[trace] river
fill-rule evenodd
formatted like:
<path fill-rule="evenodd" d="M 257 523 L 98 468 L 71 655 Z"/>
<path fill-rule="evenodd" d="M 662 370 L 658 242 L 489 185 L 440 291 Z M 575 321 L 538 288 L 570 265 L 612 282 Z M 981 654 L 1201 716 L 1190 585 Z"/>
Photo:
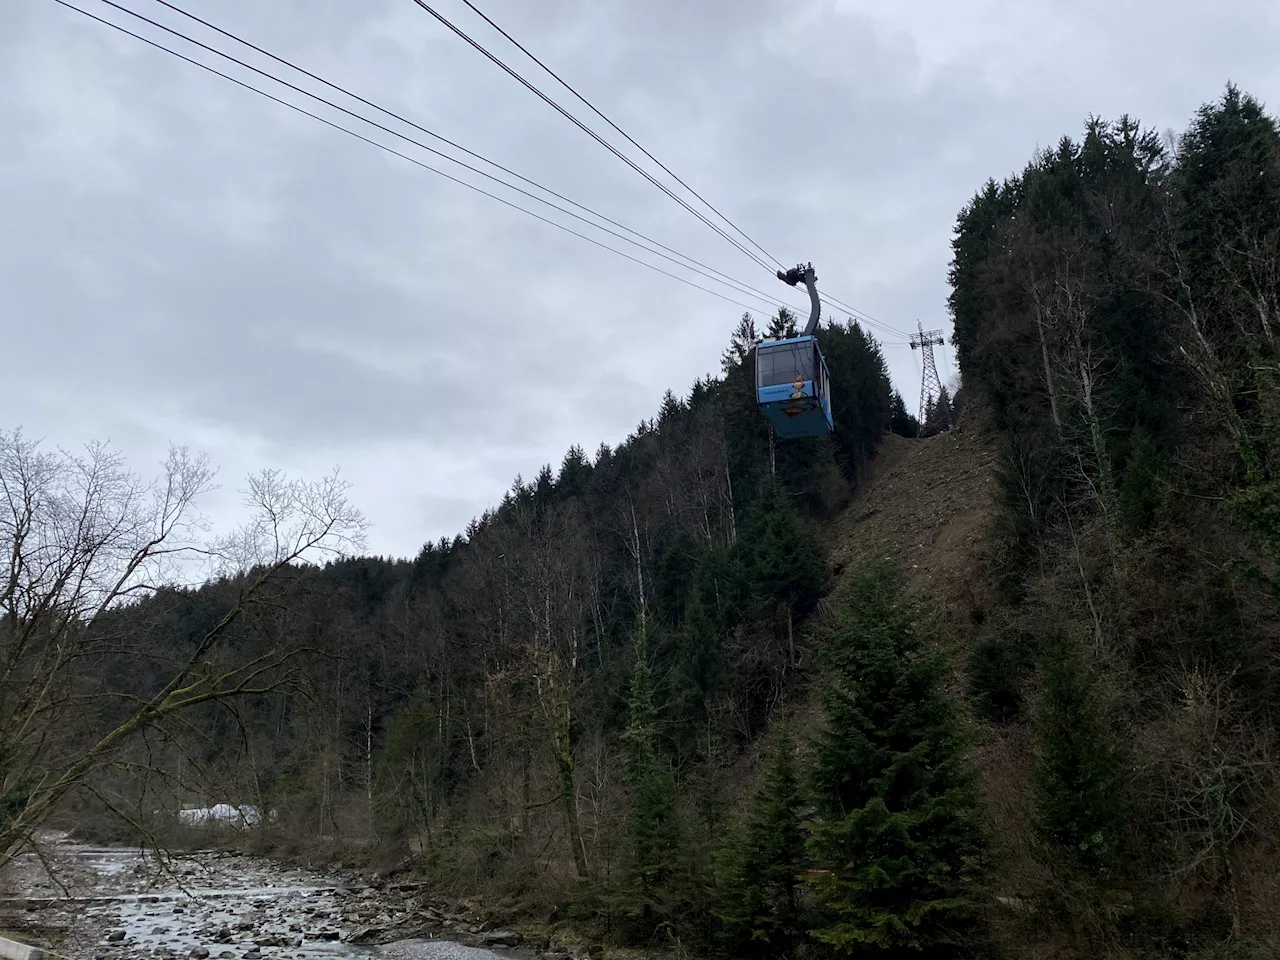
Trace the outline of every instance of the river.
<path fill-rule="evenodd" d="M 427 905 L 415 884 L 385 884 L 375 889 L 359 881 L 231 852 L 202 851 L 173 854 L 162 861 L 140 849 L 82 844 L 57 835 L 46 837 L 44 858 L 25 853 L 8 871 L 0 904 L 0 927 L 16 938 L 40 933 L 57 954 L 76 960 L 140 960 L 145 957 L 220 958 L 224 960 L 281 960 L 299 958 L 322 960 L 493 960 L 534 957 L 533 950 L 497 950 L 456 942 L 514 944 L 514 934 L 488 930 L 443 906 Z"/>

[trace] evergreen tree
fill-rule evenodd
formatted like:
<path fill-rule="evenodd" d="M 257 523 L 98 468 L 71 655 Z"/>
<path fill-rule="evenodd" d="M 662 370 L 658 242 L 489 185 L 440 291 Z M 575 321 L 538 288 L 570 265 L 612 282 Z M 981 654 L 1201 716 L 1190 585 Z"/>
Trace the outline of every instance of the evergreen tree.
<path fill-rule="evenodd" d="M 774 609 L 785 612 L 788 619 L 807 614 L 827 587 L 827 574 L 825 562 L 815 537 L 791 502 L 782 484 L 766 477 L 759 497 L 752 503 L 735 546 L 750 592 L 751 604 L 759 611 Z"/>
<path fill-rule="evenodd" d="M 885 361 L 878 342 L 851 319 L 844 323 L 826 325 L 818 337 L 830 371 L 834 428 L 832 439 L 837 462 L 848 481 L 856 483 L 889 423 L 892 399 L 892 389 Z"/>
<path fill-rule="evenodd" d="M 771 317 L 766 336 L 772 339 L 786 339 L 795 337 L 799 335 L 796 315 L 784 307 L 780 307 L 776 315 Z"/>
<path fill-rule="evenodd" d="M 729 346 L 722 355 L 721 365 L 722 371 L 726 376 L 735 368 L 740 366 L 750 358 L 755 346 L 760 340 L 753 318 L 749 312 L 744 312 L 733 332 Z"/>
<path fill-rule="evenodd" d="M 827 632 L 825 648 L 829 671 L 822 691 L 826 730 L 816 743 L 815 798 L 821 820 L 812 829 L 808 850 L 824 869 L 811 882 L 820 922 L 812 934 L 839 956 L 921 955 L 946 957 L 971 908 L 969 889 L 982 848 L 974 780 L 964 758 L 965 743 L 952 707 L 939 691 L 947 670 L 939 653 L 927 650 L 918 630 L 918 612 L 904 595 L 899 573 L 879 562 L 861 573 L 844 605 L 839 625 Z"/>
<path fill-rule="evenodd" d="M 926 420 L 922 432 L 924 436 L 933 436 L 945 431 L 952 425 L 953 413 L 949 391 L 945 385 L 940 388 L 939 395 L 926 413 Z"/>
<path fill-rule="evenodd" d="M 556 482 L 557 493 L 564 499 L 581 496 L 586 490 L 593 467 L 580 446 L 574 445 L 569 448 L 563 460 Z"/>
<path fill-rule="evenodd" d="M 722 852 L 723 873 L 720 883 L 717 915 L 722 923 L 719 938 L 728 955 L 740 960 L 794 957 L 802 935 L 800 891 L 800 876 L 806 860 L 805 839 L 800 816 L 802 800 L 793 754 L 794 746 L 789 732 L 784 726 L 777 739 L 771 765 L 761 787 L 755 795 L 745 823 L 732 832 Z"/>
<path fill-rule="evenodd" d="M 971 649 L 968 659 L 969 690 L 977 715 L 988 721 L 1000 724 L 1012 723 L 1023 714 L 1023 688 L 1026 677 L 1034 665 L 1035 639 L 1028 634 L 1012 631 L 1000 631 L 984 637 Z"/>
<path fill-rule="evenodd" d="M 1130 814 L 1126 779 L 1117 740 L 1108 728 L 1098 682 L 1077 646 L 1068 637 L 1058 636 L 1046 645 L 1042 696 L 1035 722 L 1037 753 L 1035 773 L 1036 824 L 1039 835 L 1066 864 L 1106 878 L 1122 863 L 1124 826 Z"/>
<path fill-rule="evenodd" d="M 669 428 L 678 422 L 682 414 L 686 411 L 686 407 L 675 395 L 671 389 L 667 389 L 662 399 L 657 420 L 658 426 L 664 429 Z"/>
<path fill-rule="evenodd" d="M 769 451 L 771 428 L 759 409 L 755 384 L 756 379 L 753 350 L 759 338 L 749 314 L 744 315 L 722 360 L 725 376 L 717 390 L 718 404 L 722 412 L 727 459 L 734 489 L 745 492 L 752 490 L 769 470 Z M 745 507 L 746 497 L 741 497 L 740 504 Z"/>
<path fill-rule="evenodd" d="M 889 427 L 890 431 L 899 436 L 911 438 L 917 437 L 920 432 L 920 426 L 918 420 L 907 411 L 905 403 L 900 393 L 895 389 L 891 396 Z"/>
<path fill-rule="evenodd" d="M 628 819 L 628 837 L 630 845 L 629 875 L 636 893 L 641 897 L 640 907 L 646 913 L 664 903 L 667 884 L 677 864 L 680 845 L 676 809 L 676 792 L 673 771 L 658 751 L 656 739 L 656 714 L 651 673 L 647 660 L 646 634 L 643 620 L 636 636 L 636 659 L 631 681 L 628 724 L 623 734 L 625 746 L 625 779 L 630 795 L 631 807 Z"/>
<path fill-rule="evenodd" d="M 1273 331 L 1280 308 L 1280 127 L 1257 100 L 1230 84 L 1220 101 L 1203 106 L 1182 140 L 1174 184 L 1178 187 L 1179 245 L 1205 324 L 1204 334 L 1211 346 L 1197 354 L 1201 377 L 1215 383 L 1220 397 L 1216 412 L 1236 446 L 1245 474 L 1242 487 L 1231 499 L 1235 514 L 1273 557 L 1280 557 L 1280 378 L 1275 374 L 1280 358 Z"/>
<path fill-rule="evenodd" d="M 724 696 L 728 688 L 729 672 L 725 649 L 725 632 L 711 603 L 704 599 L 702 586 L 695 580 L 691 587 L 683 621 L 677 636 L 677 659 L 674 670 L 673 693 L 671 704 L 675 737 L 683 755 L 700 754 L 710 709 Z"/>

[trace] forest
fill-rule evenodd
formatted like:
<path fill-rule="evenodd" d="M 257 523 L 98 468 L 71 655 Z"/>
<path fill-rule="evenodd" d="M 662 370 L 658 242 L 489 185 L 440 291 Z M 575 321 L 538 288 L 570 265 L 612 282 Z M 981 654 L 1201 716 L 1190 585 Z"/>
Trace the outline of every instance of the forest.
<path fill-rule="evenodd" d="M 836 431 L 823 440 L 778 442 L 755 407 L 752 349 L 761 336 L 794 332 L 794 317 L 740 318 L 720 366 L 614 448 L 571 449 L 453 537 L 426 544 L 412 561 L 354 555 L 301 565 L 300 550 L 335 533 L 357 546 L 358 518 L 333 488 L 254 487 L 268 527 L 253 527 L 239 545 L 272 545 L 271 562 L 230 563 L 202 586 L 116 592 L 116 604 L 62 603 L 71 577 L 40 575 L 25 548 L 56 570 L 37 497 L 13 498 L 59 476 L 16 435 L 0 435 L 7 579 L 0 583 L 0 851 L 20 848 L 40 822 L 62 822 L 90 834 L 177 842 L 169 825 L 182 803 L 243 802 L 272 812 L 251 843 L 276 855 L 408 869 L 451 894 L 483 897 L 522 922 L 574 929 L 592 942 L 711 957 L 1270 957 L 1280 952 L 1280 806 L 1275 709 L 1280 706 L 1280 251 L 1280 130 L 1258 101 L 1230 85 L 1176 136 L 1096 117 L 1009 177 L 984 183 L 956 217 L 949 304 L 964 386 L 918 423 L 892 388 L 878 343 L 853 321 L 825 324 L 818 333 L 830 367 Z M 995 451 L 993 523 L 962 603 L 913 588 L 899 557 L 837 570 L 828 559 L 832 521 L 857 503 L 886 432 L 929 445 L 962 428 Z M 93 564 L 126 555 L 107 537 Z M 282 550 L 279 517 L 297 518 Z M 179 458 L 171 476 L 200 477 Z M 60 510 L 49 530 L 75 529 Z"/>

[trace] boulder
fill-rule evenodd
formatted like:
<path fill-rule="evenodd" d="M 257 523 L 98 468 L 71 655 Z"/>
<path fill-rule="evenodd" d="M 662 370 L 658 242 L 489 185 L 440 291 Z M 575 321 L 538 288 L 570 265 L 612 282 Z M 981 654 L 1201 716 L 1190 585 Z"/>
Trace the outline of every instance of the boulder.
<path fill-rule="evenodd" d="M 522 938 L 519 934 L 513 931 L 505 930 L 497 930 L 488 932 L 483 936 L 482 941 L 485 946 L 496 947 L 515 947 L 521 942 Z"/>

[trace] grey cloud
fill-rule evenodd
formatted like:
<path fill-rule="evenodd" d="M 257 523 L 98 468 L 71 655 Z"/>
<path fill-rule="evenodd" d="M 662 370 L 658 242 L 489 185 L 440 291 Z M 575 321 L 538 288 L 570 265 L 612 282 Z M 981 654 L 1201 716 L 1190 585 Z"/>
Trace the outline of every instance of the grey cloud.
<path fill-rule="evenodd" d="M 423 540 L 453 533 L 502 494 L 514 476 L 559 461 L 568 444 L 615 443 L 655 410 L 661 394 L 712 370 L 740 309 L 639 267 L 40 0 L 8 9 L 0 46 L 0 280 L 4 345 L 25 362 L 8 364 L 0 418 L 69 445 L 110 435 L 145 467 L 168 438 L 209 448 L 230 492 L 245 469 L 272 464 L 314 473 L 339 462 L 375 523 L 373 550 L 410 555 Z M 823 287 L 902 331 L 945 326 L 946 269 L 953 216 L 985 179 L 1018 169 L 1033 149 L 1078 131 L 1086 114 L 1131 112 L 1152 125 L 1178 127 L 1230 77 L 1274 105 L 1279 84 L 1276 13 L 1262 0 L 1203 15 L 1200 4 L 907 4 L 562 0 L 535 4 L 495 0 L 480 5 L 784 262 L 813 259 Z M 798 305 L 802 301 L 407 0 L 354 4 L 341 0 L 186 0 L 190 9 L 742 280 Z M 567 105 L 583 108 L 455 0 L 437 6 Z M 894 378 L 911 404 L 919 369 L 905 346 L 885 344 Z M 233 517 L 236 498 L 227 491 L 214 503 L 220 520 Z M 125 2 L 190 29 L 149 0 Z M 418 152 L 382 133 L 369 135 L 400 150 Z"/>

